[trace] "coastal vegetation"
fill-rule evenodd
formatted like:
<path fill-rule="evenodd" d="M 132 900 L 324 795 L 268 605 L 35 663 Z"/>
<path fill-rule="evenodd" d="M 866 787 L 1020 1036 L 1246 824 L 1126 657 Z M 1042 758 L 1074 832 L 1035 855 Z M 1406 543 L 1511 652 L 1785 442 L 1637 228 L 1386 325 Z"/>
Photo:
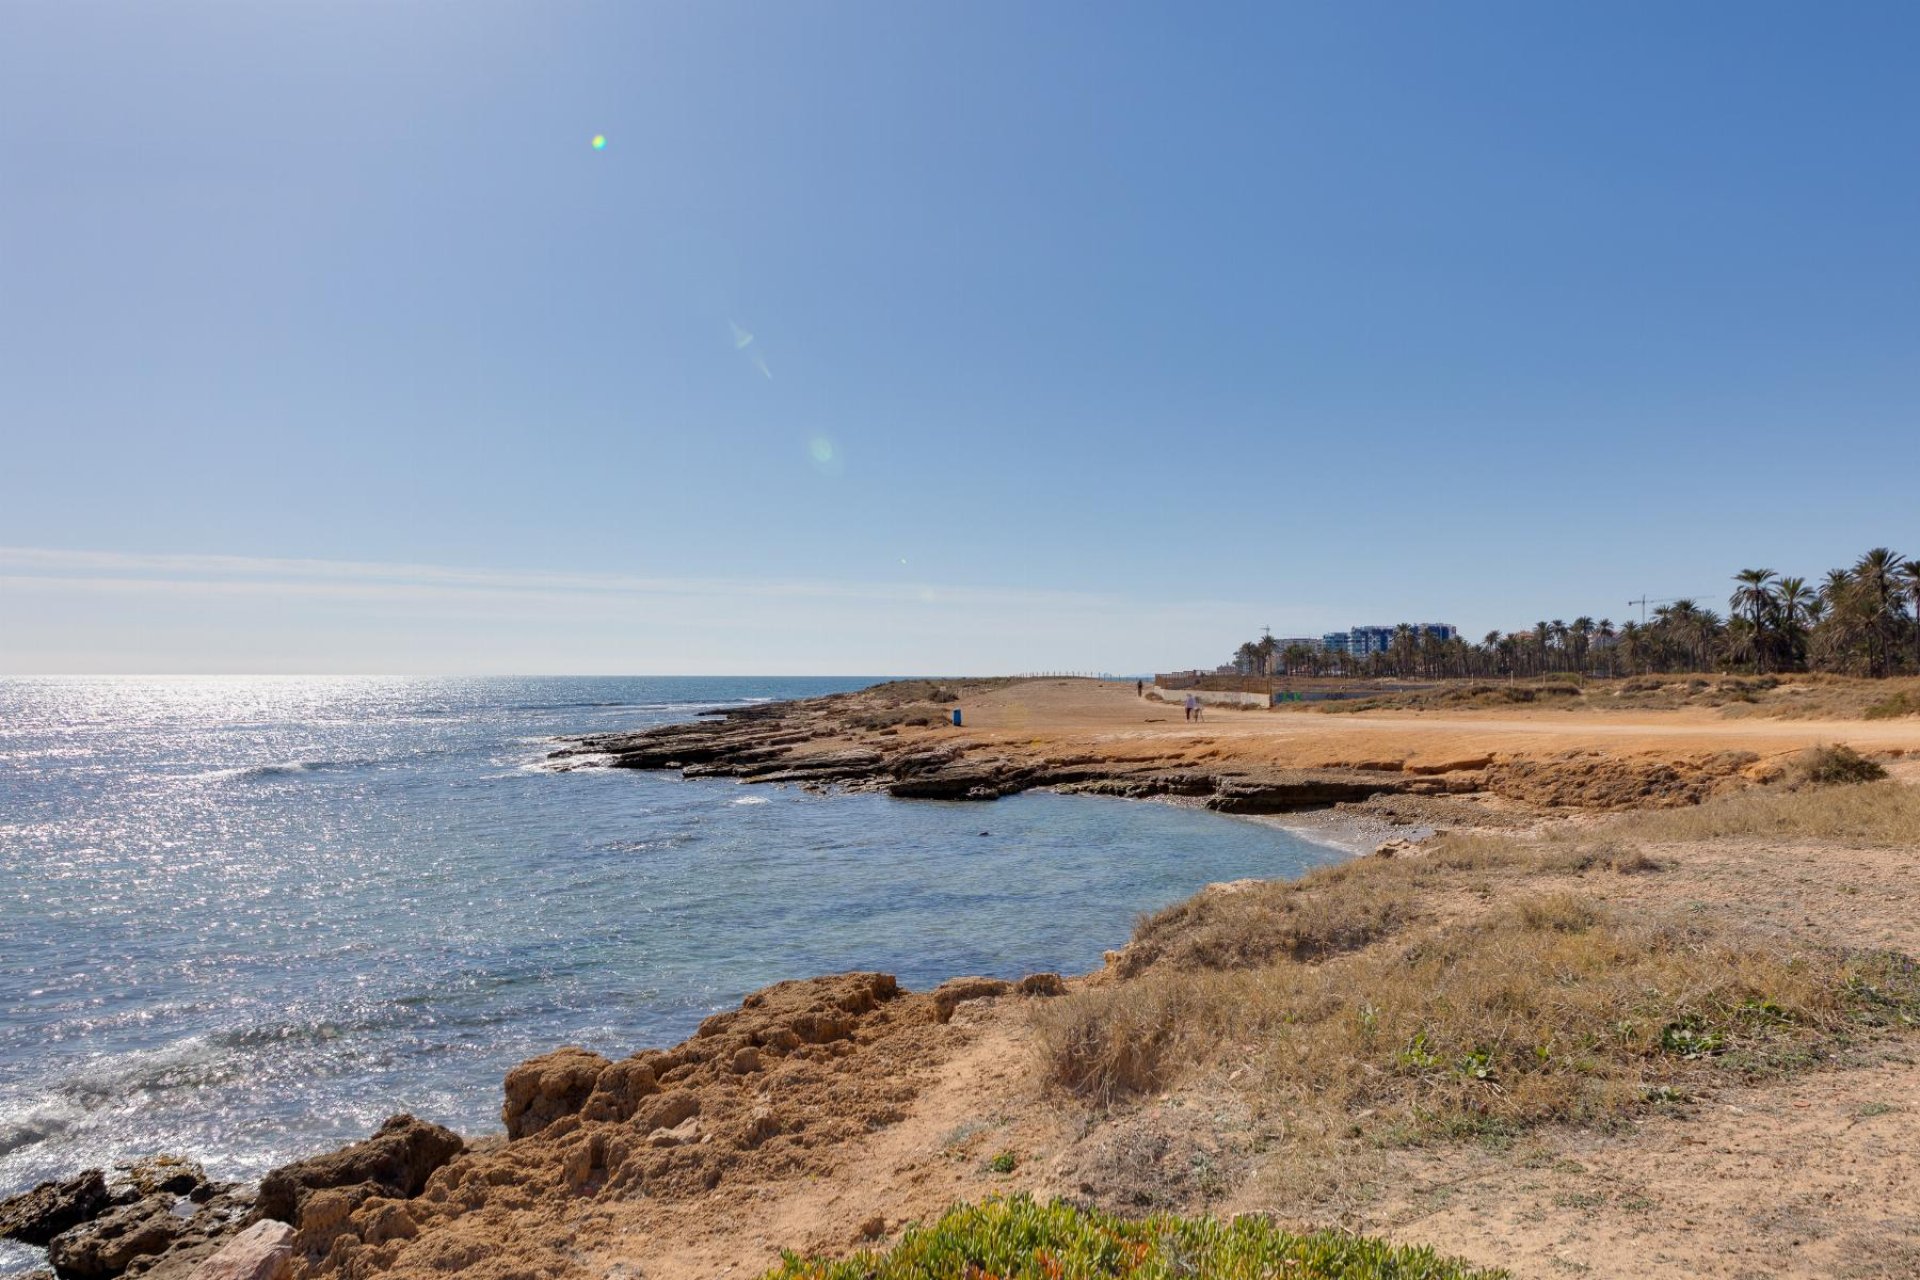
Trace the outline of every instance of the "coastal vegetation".
<path fill-rule="evenodd" d="M 1610 676 L 1725 671 L 1764 673 L 1807 671 L 1874 677 L 1920 673 L 1920 562 L 1882 546 L 1865 552 L 1851 567 L 1832 569 L 1818 582 L 1764 568 L 1743 569 L 1734 575 L 1725 615 L 1693 597 L 1660 602 L 1646 621 L 1614 623 L 1609 617 L 1539 620 L 1530 628 L 1488 633 L 1478 643 L 1458 636 L 1443 640 L 1404 623 L 1396 628 L 1388 651 L 1359 658 L 1298 644 L 1282 648 L 1270 636 L 1240 645 L 1232 662 L 1242 673 L 1414 677 L 1534 677 L 1562 673 Z"/>
<path fill-rule="evenodd" d="M 1665 846 L 1753 835 L 1896 847 L 1920 835 L 1920 799 L 1898 782 L 1811 783 L 1749 791 L 1683 810 L 1641 813 L 1534 838 L 1463 832 L 1442 836 L 1413 855 L 1364 858 L 1295 880 L 1219 886 L 1144 920 L 1100 980 L 1032 1011 L 1044 1072 L 1052 1087 L 1103 1113 L 1173 1088 L 1232 1094 L 1281 1139 L 1275 1167 L 1320 1168 L 1329 1182 L 1365 1152 L 1458 1137 L 1501 1138 L 1553 1122 L 1608 1128 L 1638 1113 L 1680 1107 L 1721 1086 L 1770 1078 L 1842 1056 L 1883 1032 L 1920 1023 L 1920 969 L 1901 953 L 1838 947 L 1734 911 L 1688 911 L 1656 891 L 1630 910 L 1608 897 L 1632 897 L 1634 882 L 1674 874 Z"/>
<path fill-rule="evenodd" d="M 785 1254 L 783 1264 L 768 1273 L 765 1280 L 1171 1280 L 1181 1277 L 1293 1277 L 1310 1280 L 1496 1280 L 1506 1272 L 1470 1268 L 1442 1258 L 1429 1249 L 1400 1246 L 1334 1231 L 1295 1235 L 1258 1216 L 1226 1220 L 1163 1215 L 1132 1221 L 1057 1201 L 1043 1205 L 1023 1195 L 954 1208 L 930 1225 L 909 1227 L 898 1244 L 885 1252 L 867 1251 L 842 1261 Z"/>

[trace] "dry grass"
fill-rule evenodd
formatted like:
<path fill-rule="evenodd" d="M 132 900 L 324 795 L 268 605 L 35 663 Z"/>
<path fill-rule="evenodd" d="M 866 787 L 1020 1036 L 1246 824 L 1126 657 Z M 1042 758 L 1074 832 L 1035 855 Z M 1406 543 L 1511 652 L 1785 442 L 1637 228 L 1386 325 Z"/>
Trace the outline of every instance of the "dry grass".
<path fill-rule="evenodd" d="M 1897 718 L 1916 715 L 1920 715 L 1920 681 L 1900 681 L 1899 687 L 1885 697 L 1869 705 L 1863 712 L 1864 718 L 1871 720 Z"/>
<path fill-rule="evenodd" d="M 1230 971 L 1154 969 L 1131 981 L 1090 988 L 1035 1010 L 1051 1083 L 1100 1105 L 1167 1086 L 1197 1069 L 1235 1072 L 1263 1110 L 1308 1133 L 1392 1140 L 1512 1128 L 1553 1120 L 1598 1121 L 1653 1100 L 1680 1096 L 1716 1072 L 1772 1070 L 1820 1052 L 1851 1024 L 1911 1015 L 1920 1005 L 1920 978 L 1903 958 L 1784 946 L 1711 921 L 1624 920 L 1579 894 L 1559 891 L 1521 898 L 1480 918 L 1408 931 L 1393 942 L 1312 965 L 1288 961 Z"/>
<path fill-rule="evenodd" d="M 1298 881 L 1249 881 L 1214 887 L 1138 922 L 1132 941 L 1115 961 L 1115 973 L 1128 978 L 1153 967 L 1221 970 L 1255 967 L 1279 959 L 1308 960 L 1357 949 L 1401 927 L 1414 913 L 1410 888 L 1389 876 L 1351 874 L 1344 866 L 1319 870 Z"/>
<path fill-rule="evenodd" d="M 1516 681 L 1446 680 L 1418 690 L 1385 693 L 1351 701 L 1305 704 L 1308 709 L 1333 714 L 1386 710 L 1447 710 L 1525 706 L 1585 711 L 1649 711 L 1701 708 L 1719 709 L 1726 718 L 1757 717 L 1791 719 L 1878 719 L 1920 714 L 1920 678 L 1868 679 L 1822 674 L 1756 675 L 1722 674 L 1667 674 L 1615 679 L 1562 676 Z"/>
<path fill-rule="evenodd" d="M 1693 808 L 1645 812 L 1623 816 L 1604 829 L 1615 838 L 1651 842 L 1682 842 L 1734 837 L 1766 837 L 1828 841 L 1855 846 L 1908 846 L 1920 844 L 1920 789 L 1889 780 L 1846 786 L 1819 786 L 1798 790 L 1754 789 L 1712 800 Z"/>
<path fill-rule="evenodd" d="M 1617 915 L 1579 890 L 1596 876 L 1656 873 L 1664 869 L 1640 844 L 1766 834 L 1869 843 L 1920 843 L 1920 791 L 1889 782 L 1746 792 L 1688 810 L 1650 812 L 1539 840 L 1454 832 L 1410 856 L 1359 859 L 1288 882 L 1251 882 L 1215 888 L 1141 922 L 1130 945 L 1110 962 L 1110 980 L 1035 1009 L 1044 1067 L 1051 1084 L 1103 1107 L 1199 1073 L 1236 1081 L 1258 1110 L 1287 1116 L 1288 1132 L 1330 1139 L 1409 1138 L 1564 1120 L 1594 1121 L 1686 1093 L 1718 1075 L 1770 1071 L 1818 1058 L 1858 1026 L 1911 1021 L 1920 1009 L 1920 977 L 1905 957 L 1845 952 L 1718 918 Z M 1807 771 L 1821 777 L 1834 762 L 1823 757 Z"/>

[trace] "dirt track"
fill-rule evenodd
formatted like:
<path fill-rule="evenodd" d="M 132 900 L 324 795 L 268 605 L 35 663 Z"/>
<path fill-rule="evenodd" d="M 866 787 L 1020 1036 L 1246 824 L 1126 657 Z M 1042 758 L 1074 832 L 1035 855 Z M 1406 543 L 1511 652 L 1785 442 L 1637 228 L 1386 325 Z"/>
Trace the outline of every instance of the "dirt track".
<path fill-rule="evenodd" d="M 1012 748 L 1067 750 L 1097 746 L 1133 754 L 1189 755 L 1208 746 L 1250 760 L 1296 767 L 1336 767 L 1383 761 L 1420 763 L 1498 754 L 1550 754 L 1574 750 L 1643 755 L 1750 750 L 1767 757 L 1817 744 L 1843 742 L 1870 753 L 1920 753 L 1920 718 L 1881 721 L 1729 719 L 1715 710 L 1694 708 L 1663 712 L 1577 712 L 1549 709 L 1451 712 L 1444 715 L 1382 711 L 1347 714 L 1298 709 L 1267 711 L 1207 707 L 1199 724 L 1185 722 L 1180 703 L 1137 697 L 1131 684 L 1080 680 L 1019 682 L 962 698 L 964 728 L 954 734 Z"/>

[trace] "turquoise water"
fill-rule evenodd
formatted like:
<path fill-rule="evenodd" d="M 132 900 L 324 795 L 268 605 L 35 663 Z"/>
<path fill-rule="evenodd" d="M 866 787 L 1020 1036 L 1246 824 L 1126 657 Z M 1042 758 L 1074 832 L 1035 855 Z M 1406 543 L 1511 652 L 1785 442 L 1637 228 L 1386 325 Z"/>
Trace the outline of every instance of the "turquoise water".
<path fill-rule="evenodd" d="M 614 770 L 555 773 L 542 765 L 554 737 L 684 719 L 701 708 L 859 687 L 867 680 L 535 679 L 0 680 L 0 1195 L 86 1165 L 162 1149 L 189 1155 L 232 1178 L 362 1135 L 402 1108 L 471 1132 L 496 1128 L 502 1074 L 516 1061 L 566 1042 L 617 1054 L 682 1038 L 708 1013 L 771 981 L 857 967 L 889 970 L 914 987 L 958 975 L 1090 970 L 1135 917 L 1220 878 L 1290 874 L 1340 855 L 1267 826 L 1176 807 L 1037 793 L 977 806 L 835 796 Z"/>

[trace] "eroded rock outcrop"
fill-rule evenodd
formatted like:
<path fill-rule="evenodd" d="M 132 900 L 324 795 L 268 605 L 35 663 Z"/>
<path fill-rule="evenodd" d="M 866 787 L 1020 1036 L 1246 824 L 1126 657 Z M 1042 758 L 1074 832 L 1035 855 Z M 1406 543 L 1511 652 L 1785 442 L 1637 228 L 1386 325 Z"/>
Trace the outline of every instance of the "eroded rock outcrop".
<path fill-rule="evenodd" d="M 389 1118 L 371 1137 L 331 1153 L 283 1166 L 261 1180 L 255 1216 L 306 1227 L 307 1206 L 317 1194 L 334 1191 L 336 1201 L 346 1196 L 408 1198 L 422 1191 L 430 1175 L 460 1152 L 464 1144 L 460 1136 L 450 1130 L 403 1113 Z"/>
<path fill-rule="evenodd" d="M 525 1062 L 508 1074 L 504 1112 L 513 1137 L 490 1145 L 477 1144 L 432 1174 L 417 1198 L 373 1197 L 352 1205 L 326 1228 L 325 1246 L 304 1215 L 295 1253 L 295 1276 L 439 1275 L 452 1270 L 487 1280 L 527 1277 L 555 1280 L 592 1274 L 577 1257 L 567 1223 L 599 1201 L 669 1205 L 716 1192 L 751 1198 L 754 1186 L 832 1174 L 842 1156 L 872 1132 L 898 1122 L 935 1069 L 971 1033 L 947 1021 L 961 1001 L 1059 990 L 1058 975 L 1038 975 L 1022 984 L 979 978 L 923 995 L 903 991 L 889 974 L 856 973 L 778 984 L 749 995 L 738 1008 L 708 1017 L 692 1037 L 669 1049 L 648 1049 L 616 1062 L 575 1047 Z"/>

